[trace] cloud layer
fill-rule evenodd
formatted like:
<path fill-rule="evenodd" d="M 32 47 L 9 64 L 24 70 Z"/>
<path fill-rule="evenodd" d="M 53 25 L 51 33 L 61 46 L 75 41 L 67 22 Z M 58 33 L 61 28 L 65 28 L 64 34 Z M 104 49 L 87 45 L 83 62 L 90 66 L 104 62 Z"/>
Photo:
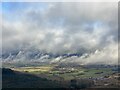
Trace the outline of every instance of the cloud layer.
<path fill-rule="evenodd" d="M 3 44 L 2 42 L 3 53 L 8 52 L 10 52 L 14 50 L 26 50 L 35 49 L 49 53 L 59 54 L 70 53 L 83 53 L 81 54 L 93 52 L 91 53 L 93 53 L 97 50 L 101 50 L 101 52 L 96 54 L 91 54 L 90 57 L 85 60 L 78 58 L 77 61 L 85 61 L 86 63 L 90 63 L 94 62 L 95 63 L 106 62 L 108 61 L 112 63 L 117 63 L 117 57 L 118 57 L 117 53 L 118 47 L 117 48 L 118 40 L 118 10 L 117 3 L 74 3 L 66 2 L 68 3 L 63 3 L 26 3 L 21 3 L 17 9 L 11 9 L 11 12 L 6 11 L 8 10 L 3 9 L 3 23 L 2 25 L 3 29 L 2 38 Z M 22 8 L 25 4 L 26 8 Z"/>

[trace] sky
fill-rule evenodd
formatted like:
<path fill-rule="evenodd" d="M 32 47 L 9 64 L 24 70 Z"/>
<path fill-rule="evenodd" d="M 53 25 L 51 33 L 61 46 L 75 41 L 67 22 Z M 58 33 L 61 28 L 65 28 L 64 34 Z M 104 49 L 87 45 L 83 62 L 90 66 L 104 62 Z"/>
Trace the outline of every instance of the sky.
<path fill-rule="evenodd" d="M 90 57 L 86 59 L 87 64 L 88 63 L 95 62 L 100 62 L 105 63 L 103 62 L 117 63 L 118 53 L 118 8 L 117 3 L 103 2 L 99 3 L 95 2 L 94 3 L 90 2 L 49 2 L 3 2 L 2 5 L 2 16 L 3 20 L 2 27 L 2 46 L 3 52 L 10 52 L 13 50 L 17 50 L 26 49 L 24 50 L 36 49 L 38 50 L 56 54 L 71 53 L 79 53 L 77 52 L 83 53 L 83 54 L 92 52 L 92 54 L 90 54 Z M 80 57 L 76 59 L 79 61 Z M 80 61 L 84 61 L 86 60 L 82 60 Z"/>

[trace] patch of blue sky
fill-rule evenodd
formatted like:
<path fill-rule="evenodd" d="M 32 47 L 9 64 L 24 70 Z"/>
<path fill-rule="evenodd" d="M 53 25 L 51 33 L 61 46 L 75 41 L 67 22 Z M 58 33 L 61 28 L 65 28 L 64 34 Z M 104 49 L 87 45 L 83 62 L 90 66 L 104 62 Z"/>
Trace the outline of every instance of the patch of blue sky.
<path fill-rule="evenodd" d="M 49 5 L 49 3 L 37 2 L 2 2 L 2 11 L 3 17 L 4 19 L 13 20 L 20 19 L 20 16 L 23 15 L 24 15 L 24 11 L 30 8 L 32 8 L 32 10 L 42 10 L 42 11 L 46 9 Z"/>
<path fill-rule="evenodd" d="M 103 25 L 105 24 L 100 21 L 96 21 L 94 24 L 94 27 L 99 27 L 97 28 L 102 27 L 105 26 Z"/>
<path fill-rule="evenodd" d="M 2 2 L 0 2 L 0 13 L 2 13 Z"/>

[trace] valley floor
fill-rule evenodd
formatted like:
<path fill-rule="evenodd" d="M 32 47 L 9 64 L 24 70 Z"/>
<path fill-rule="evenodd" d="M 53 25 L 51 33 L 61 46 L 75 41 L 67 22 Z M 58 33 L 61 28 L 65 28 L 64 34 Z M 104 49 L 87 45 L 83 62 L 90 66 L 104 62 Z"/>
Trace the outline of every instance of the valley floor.
<path fill-rule="evenodd" d="M 117 68 L 111 67 L 97 67 L 99 68 L 93 67 L 87 67 L 83 66 L 75 67 L 62 67 L 55 65 L 48 65 L 43 66 L 39 66 L 19 67 L 10 67 L 10 69 L 7 69 L 12 71 L 16 74 L 10 74 L 11 72 L 6 74 L 6 72 L 3 72 L 3 88 L 20 87 L 30 87 L 47 88 L 45 87 L 52 88 L 82 88 L 80 89 L 89 88 L 120 88 L 120 73 L 115 69 Z"/>

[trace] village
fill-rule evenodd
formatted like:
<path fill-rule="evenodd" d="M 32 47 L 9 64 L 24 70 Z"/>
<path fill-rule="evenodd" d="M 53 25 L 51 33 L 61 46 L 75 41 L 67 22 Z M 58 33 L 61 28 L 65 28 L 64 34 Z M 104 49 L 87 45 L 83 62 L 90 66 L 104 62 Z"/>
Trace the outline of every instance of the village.
<path fill-rule="evenodd" d="M 72 68 L 61 67 L 59 68 L 55 68 L 51 71 L 49 71 L 49 75 L 51 75 L 55 78 L 56 77 L 60 78 L 56 80 L 59 80 L 64 83 L 66 81 L 70 81 L 65 83 L 69 83 L 70 86 L 72 82 L 73 83 L 72 81 L 74 81 L 73 87 L 75 84 L 75 88 L 76 86 L 80 86 L 84 81 L 86 85 L 87 82 L 88 86 L 95 88 L 96 86 L 96 88 L 107 87 L 111 88 L 112 87 L 117 88 L 115 87 L 120 87 L 120 73 L 118 73 L 118 71 L 114 68 L 115 69 L 111 68 L 111 69 L 105 67 L 105 68 L 100 69 L 96 68 L 93 69 L 89 68 L 91 69 L 80 68 L 80 69 L 72 67 Z"/>

